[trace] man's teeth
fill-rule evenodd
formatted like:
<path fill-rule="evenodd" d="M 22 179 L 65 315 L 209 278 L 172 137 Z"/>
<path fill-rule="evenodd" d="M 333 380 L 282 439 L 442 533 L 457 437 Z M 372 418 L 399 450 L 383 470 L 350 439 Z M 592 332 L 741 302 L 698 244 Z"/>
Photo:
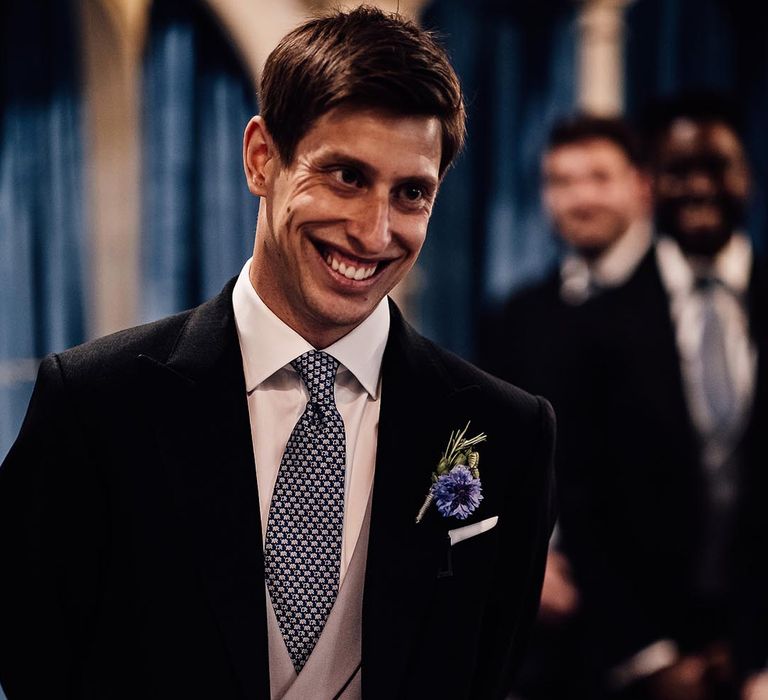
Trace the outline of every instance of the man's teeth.
<path fill-rule="evenodd" d="M 340 262 L 330 254 L 326 258 L 327 264 L 335 271 L 337 271 L 349 279 L 353 279 L 358 281 L 366 279 L 372 276 L 375 272 L 377 268 L 377 263 L 368 268 L 362 267 L 357 267 Z"/>

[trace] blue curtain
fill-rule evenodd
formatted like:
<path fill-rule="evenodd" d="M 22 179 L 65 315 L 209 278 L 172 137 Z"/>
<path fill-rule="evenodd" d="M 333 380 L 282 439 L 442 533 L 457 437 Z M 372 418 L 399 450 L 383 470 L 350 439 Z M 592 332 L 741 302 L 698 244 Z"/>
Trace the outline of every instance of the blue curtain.
<path fill-rule="evenodd" d="M 18 431 L 31 393 L 39 358 L 52 351 L 58 351 L 84 340 L 84 283 L 86 231 L 83 180 L 83 144 L 79 64 L 79 38 L 76 33 L 77 13 L 69 1 L 52 3 L 41 0 L 5 0 L 0 5 L 0 205 L 0 460 L 4 458 Z"/>
<path fill-rule="evenodd" d="M 654 99 L 680 91 L 706 89 L 731 95 L 744 116 L 744 135 L 754 175 L 754 188 L 748 224 L 748 229 L 758 250 L 765 251 L 768 240 L 768 205 L 765 198 L 768 187 L 768 141 L 765 126 L 768 121 L 768 46 L 766 26 L 755 14 L 754 5 L 743 0 L 639 0 L 628 8 L 626 18 L 627 32 L 625 88 L 627 109 L 630 114 L 639 114 Z"/>
<path fill-rule="evenodd" d="M 478 315 L 503 301 L 513 290 L 540 277 L 553 262 L 558 251 L 539 203 L 540 155 L 553 121 L 575 109 L 576 3 L 563 1 L 513 3 L 485 0 L 470 4 L 459 0 L 435 0 L 424 15 L 423 26 L 437 30 L 463 83 L 468 109 L 468 141 L 464 155 L 446 177 L 439 194 L 421 261 L 424 273 L 416 322 L 424 333 L 464 356 L 471 359 Z"/>
<path fill-rule="evenodd" d="M 242 168 L 242 135 L 248 120 L 257 110 L 254 90 L 235 52 L 201 2 L 185 0 L 155 0 L 143 67 L 143 118 L 142 315 L 148 321 L 194 305 L 217 293 L 228 279 L 238 272 L 252 250 L 258 201 L 248 192 Z"/>

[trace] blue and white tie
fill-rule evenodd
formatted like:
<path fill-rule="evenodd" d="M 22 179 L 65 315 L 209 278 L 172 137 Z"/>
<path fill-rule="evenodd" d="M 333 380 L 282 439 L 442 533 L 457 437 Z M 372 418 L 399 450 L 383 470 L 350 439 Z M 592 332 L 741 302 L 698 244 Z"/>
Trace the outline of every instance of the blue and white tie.
<path fill-rule="evenodd" d="M 301 671 L 321 634 L 338 592 L 344 508 L 345 462 L 345 428 L 334 399 L 334 384 L 339 362 L 325 352 L 312 350 L 303 354 L 291 363 L 303 380 L 309 392 L 309 400 L 286 445 L 272 497 L 265 541 L 265 565 L 267 586 L 283 638 L 296 672 Z"/>
<path fill-rule="evenodd" d="M 720 281 L 712 277 L 704 277 L 697 280 L 702 306 L 702 330 L 701 343 L 702 383 L 708 412 L 712 422 L 711 430 L 714 435 L 726 440 L 730 439 L 737 430 L 739 419 L 738 404 L 732 377 L 728 365 L 725 330 L 717 306 L 717 295 L 728 293 Z"/>

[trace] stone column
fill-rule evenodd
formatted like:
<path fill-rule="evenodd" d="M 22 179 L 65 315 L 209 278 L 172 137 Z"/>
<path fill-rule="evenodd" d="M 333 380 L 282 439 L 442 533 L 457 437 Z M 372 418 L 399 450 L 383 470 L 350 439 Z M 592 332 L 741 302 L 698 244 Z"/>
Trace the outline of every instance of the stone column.
<path fill-rule="evenodd" d="M 140 219 L 140 138 L 139 99 L 141 56 L 144 43 L 150 0 L 81 0 L 80 6 L 83 48 L 83 69 L 86 111 L 86 142 L 89 230 L 91 234 L 88 276 L 90 282 L 87 332 L 91 338 L 136 324 L 138 315 Z"/>
<path fill-rule="evenodd" d="M 578 84 L 577 89 L 579 106 L 582 110 L 601 115 L 610 116 L 621 114 L 623 110 L 623 81 L 624 11 L 633 0 L 582 0 L 582 6 L 578 20 L 579 28 Z"/>

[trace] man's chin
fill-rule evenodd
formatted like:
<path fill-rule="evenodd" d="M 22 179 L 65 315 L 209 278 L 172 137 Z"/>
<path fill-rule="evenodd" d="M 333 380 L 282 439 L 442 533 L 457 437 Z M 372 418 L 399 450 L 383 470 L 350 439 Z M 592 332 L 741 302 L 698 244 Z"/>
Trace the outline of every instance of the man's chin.
<path fill-rule="evenodd" d="M 684 252 L 689 255 L 710 258 L 716 256 L 727 244 L 730 240 L 733 234 L 732 230 L 725 230 L 721 228 L 697 228 L 674 232 L 672 234 Z"/>
<path fill-rule="evenodd" d="M 591 253 L 598 256 L 610 247 L 614 242 L 620 238 L 628 226 L 628 224 L 621 229 L 612 220 L 609 225 L 597 227 L 583 228 L 571 227 L 571 229 L 560 229 L 562 237 L 569 245 L 585 255 Z"/>
<path fill-rule="evenodd" d="M 368 318 L 375 309 L 379 303 L 352 304 L 347 301 L 333 304 L 320 304 L 316 305 L 309 324 L 317 335 L 325 337 L 332 337 L 336 339 L 344 336 Z"/>

